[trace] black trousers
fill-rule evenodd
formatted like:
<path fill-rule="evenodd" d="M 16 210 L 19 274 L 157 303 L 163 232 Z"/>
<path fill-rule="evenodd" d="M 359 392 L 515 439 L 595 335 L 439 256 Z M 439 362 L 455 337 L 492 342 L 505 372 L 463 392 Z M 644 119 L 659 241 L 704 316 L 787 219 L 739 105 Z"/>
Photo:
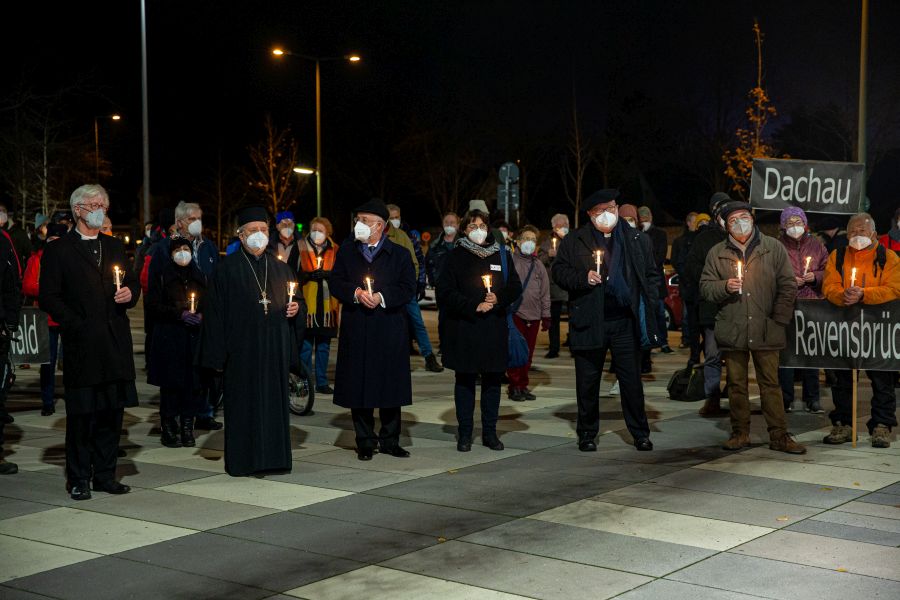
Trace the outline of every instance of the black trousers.
<path fill-rule="evenodd" d="M 877 424 L 885 425 L 891 428 L 897 426 L 896 411 L 896 395 L 894 387 L 894 372 L 886 371 L 873 371 L 867 370 L 866 373 L 871 382 L 873 393 L 871 404 L 871 414 L 867 427 L 870 433 Z M 836 381 L 832 388 L 832 397 L 835 408 L 829 415 L 833 425 L 839 421 L 846 426 L 852 424 L 852 373 L 848 370 L 835 370 Z"/>
<path fill-rule="evenodd" d="M 645 400 L 640 374 L 641 351 L 634 318 L 627 318 L 605 322 L 602 348 L 589 350 L 571 350 L 575 361 L 578 418 L 576 430 L 579 438 L 594 438 L 600 431 L 599 390 L 607 351 L 612 354 L 612 363 L 619 383 L 622 411 L 627 428 L 635 440 L 649 437 L 650 432 L 645 410 Z"/>
<path fill-rule="evenodd" d="M 460 439 L 472 439 L 474 424 L 474 413 L 476 389 L 476 373 L 456 373 L 455 378 L 454 396 L 458 426 L 458 434 Z M 499 411 L 502 373 L 498 372 L 481 373 L 481 406 L 482 436 L 495 434 Z"/>
<path fill-rule="evenodd" d="M 66 473 L 69 481 L 94 479 L 99 482 L 113 481 L 115 477 L 118 447 L 124 412 L 124 408 L 112 408 L 83 414 L 68 414 L 66 421 Z"/>
<path fill-rule="evenodd" d="M 560 328 L 562 308 L 565 301 L 557 300 L 559 301 L 551 301 L 551 311 L 550 315 L 551 319 L 550 327 L 548 332 L 549 338 L 549 344 L 548 351 L 554 353 L 558 353 L 560 349 Z"/>
<path fill-rule="evenodd" d="M 355 431 L 358 449 L 374 449 L 379 445 L 383 450 L 399 446 L 399 437 L 401 429 L 401 408 L 397 407 L 379 408 L 379 415 L 381 426 L 379 433 L 375 433 L 374 409 L 358 408 L 350 409 Z"/>

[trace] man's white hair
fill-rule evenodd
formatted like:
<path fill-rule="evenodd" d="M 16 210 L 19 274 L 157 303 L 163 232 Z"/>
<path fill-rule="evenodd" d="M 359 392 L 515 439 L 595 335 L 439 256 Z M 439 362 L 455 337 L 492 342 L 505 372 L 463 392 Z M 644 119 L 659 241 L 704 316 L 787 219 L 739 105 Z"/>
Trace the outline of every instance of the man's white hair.
<path fill-rule="evenodd" d="M 556 227 L 557 223 L 562 223 L 563 221 L 566 226 L 570 225 L 569 224 L 569 220 L 567 215 L 562 213 L 557 213 L 551 217 L 550 221 L 551 227 Z"/>
<path fill-rule="evenodd" d="M 175 208 L 174 215 L 175 220 L 180 220 L 188 217 L 191 212 L 195 211 L 203 211 L 198 203 L 181 201 Z"/>
<path fill-rule="evenodd" d="M 108 192 L 99 184 L 86 184 L 75 189 L 70 197 L 70 208 L 74 214 L 74 210 L 76 206 L 86 200 L 99 197 L 108 204 L 109 202 Z"/>
<path fill-rule="evenodd" d="M 854 223 L 858 221 L 862 221 L 868 224 L 870 232 L 874 233 L 877 231 L 875 222 L 873 218 L 870 214 L 865 212 L 861 212 L 851 216 L 848 222 L 846 229 L 849 231 Z"/>

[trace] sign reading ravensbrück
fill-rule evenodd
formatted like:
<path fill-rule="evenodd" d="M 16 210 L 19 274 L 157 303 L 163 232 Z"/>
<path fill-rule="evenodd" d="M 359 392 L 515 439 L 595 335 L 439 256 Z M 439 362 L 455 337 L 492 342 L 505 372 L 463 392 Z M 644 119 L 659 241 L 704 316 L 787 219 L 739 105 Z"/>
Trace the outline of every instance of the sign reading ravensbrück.
<path fill-rule="evenodd" d="M 819 213 L 854 214 L 858 212 L 862 199 L 862 184 L 864 176 L 864 165 L 859 163 L 796 160 L 788 159 L 754 159 L 751 178 L 750 203 L 755 209 L 782 210 L 789 206 L 798 206 L 806 212 Z"/>
<path fill-rule="evenodd" d="M 796 303 L 793 320 L 786 327 L 787 346 L 781 353 L 781 366 L 798 368 L 859 369 L 882 371 L 900 371 L 900 300 L 880 305 L 855 305 L 848 307 L 839 307 L 826 300 L 800 300 Z"/>

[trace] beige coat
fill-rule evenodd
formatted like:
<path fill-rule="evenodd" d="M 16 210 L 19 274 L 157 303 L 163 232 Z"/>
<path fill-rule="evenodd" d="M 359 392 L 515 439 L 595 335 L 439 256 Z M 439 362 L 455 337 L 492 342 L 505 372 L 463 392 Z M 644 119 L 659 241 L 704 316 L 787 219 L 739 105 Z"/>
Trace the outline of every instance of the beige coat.
<path fill-rule="evenodd" d="M 700 293 L 704 300 L 719 305 L 715 326 L 715 335 L 719 348 L 725 350 L 778 350 L 786 345 L 784 326 L 790 321 L 797 291 L 793 270 L 786 249 L 777 239 L 764 235 L 757 228 L 747 247 L 746 259 L 729 238 L 713 247 L 708 254 L 700 283 Z M 726 288 L 727 279 L 736 277 L 738 260 L 743 262 L 743 286 L 741 294 L 728 292 Z"/>

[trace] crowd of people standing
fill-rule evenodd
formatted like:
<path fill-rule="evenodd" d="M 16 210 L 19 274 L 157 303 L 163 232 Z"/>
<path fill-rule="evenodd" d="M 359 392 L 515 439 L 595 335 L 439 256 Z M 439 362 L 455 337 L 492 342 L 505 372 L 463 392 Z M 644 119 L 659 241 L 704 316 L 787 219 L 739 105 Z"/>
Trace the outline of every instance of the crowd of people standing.
<path fill-rule="evenodd" d="M 619 190 L 602 189 L 585 198 L 586 222 L 571 232 L 566 214 L 553 215 L 547 236 L 529 224 L 516 231 L 491 216 L 484 201 L 472 199 L 465 214 L 445 213 L 439 235 L 431 242 L 403 221 L 400 207 L 374 198 L 354 209 L 352 235 L 338 245 L 329 219 L 315 217 L 304 235 L 290 210 L 271 215 L 256 205 L 238 211 L 236 236 L 223 257 L 203 233 L 201 206 L 184 201 L 149 226 L 130 269 L 122 241 L 108 234 L 109 196 L 100 185 L 85 185 L 72 192 L 70 223 L 44 220 L 34 252 L 23 266 L 12 234 L 0 236 L 1 359 L 5 358 L 25 293 L 47 313 L 51 344 L 50 362 L 41 366 L 42 415 L 55 413 L 55 361 L 65 355 L 66 489 L 76 501 L 91 497 L 91 489 L 122 495 L 130 489 L 114 478 L 124 408 L 138 404 L 129 312 L 144 293 L 146 381 L 160 388 L 160 443 L 167 447 L 195 446 L 194 429 L 217 430 L 220 398 L 225 417 L 225 469 L 233 477 L 291 470 L 288 400 L 290 374 L 307 373 L 319 394 L 332 395 L 335 405 L 351 410 L 358 460 L 370 461 L 376 453 L 403 459 L 411 453 L 400 445 L 402 408 L 413 402 L 409 356 L 414 341 L 429 373 L 453 369 L 458 452 L 472 450 L 477 390 L 480 386 L 481 444 L 493 450 L 504 450 L 497 428 L 503 384 L 511 402 L 536 400 L 529 377 L 539 332 L 548 332 L 546 359 L 557 359 L 565 345 L 574 359 L 577 448 L 592 453 L 600 430 L 600 386 L 605 367 L 615 373 L 625 424 L 637 451 L 653 450 L 641 376 L 652 370 L 652 350 L 670 354 L 666 317 L 666 261 L 678 275 L 683 308 L 681 346 L 689 350 L 689 365 L 702 370 L 705 396 L 701 416 L 730 416 L 731 434 L 722 447 L 735 451 L 750 446 L 749 362 L 753 361 L 771 450 L 801 455 L 807 450 L 790 435 L 785 414 L 794 410 L 795 377 L 802 379 L 802 404 L 810 413 L 822 413 L 819 370 L 782 368 L 778 358 L 797 299 L 823 299 L 836 305 L 879 304 L 900 299 L 900 210 L 888 234 L 878 238 L 874 221 L 866 212 L 852 216 L 843 232 L 840 223 L 825 223 L 816 236 L 802 208 L 783 209 L 775 238 L 762 232 L 750 205 L 716 192 L 706 213 L 689 213 L 683 233 L 671 244 L 648 207 L 623 203 Z M 873 447 L 889 447 L 896 420 L 895 373 L 869 370 L 874 395 L 868 428 Z M 848 373 L 833 371 L 831 430 L 824 443 L 837 444 L 851 440 Z M 435 288 L 439 348 L 434 349 L 419 308 L 429 282 Z M 333 338 L 338 340 L 333 388 L 328 369 Z M 863 287 L 846 276 L 850 268 L 868 276 Z M 0 460 L 0 473 L 15 473 L 15 464 Z M 564 342 L 561 325 L 564 312 L 569 322 Z"/>

